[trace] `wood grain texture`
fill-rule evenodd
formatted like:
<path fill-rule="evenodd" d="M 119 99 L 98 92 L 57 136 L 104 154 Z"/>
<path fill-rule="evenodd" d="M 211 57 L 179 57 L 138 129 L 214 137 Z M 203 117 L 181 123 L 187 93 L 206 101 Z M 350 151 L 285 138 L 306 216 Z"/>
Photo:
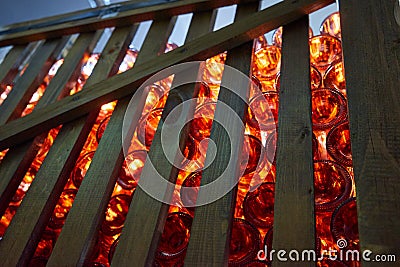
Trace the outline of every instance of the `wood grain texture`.
<path fill-rule="evenodd" d="M 57 243 L 57 251 L 54 252 L 54 256 L 49 262 L 50 265 L 59 266 L 84 265 L 86 260 L 89 260 L 98 232 L 99 226 L 104 218 L 105 211 L 123 161 L 122 150 L 122 124 L 125 111 L 130 99 L 130 96 L 118 102 L 103 135 L 90 166 L 81 185 L 61 235 Z M 175 21 L 175 17 L 171 20 L 153 23 L 149 33 L 144 43 L 135 64 L 139 64 L 149 56 L 156 56 L 158 52 L 163 51 L 169 35 L 173 28 Z M 104 166 L 113 166 L 110 168 L 104 168 Z M 164 34 L 164 38 L 159 38 Z M 74 247 L 69 245 L 74 243 Z M 64 253 L 67 249 L 68 253 Z"/>
<path fill-rule="evenodd" d="M 40 239 L 42 233 L 45 228 L 72 169 L 97 116 L 98 112 L 94 111 L 87 116 L 81 118 L 74 122 L 63 125 L 58 135 L 50 149 L 48 155 L 45 159 L 23 201 L 11 223 L 0 245 L 0 254 L 5 255 L 5 251 L 15 251 L 3 262 L 7 266 L 24 265 L 28 264 L 30 259 L 33 254 Z M 132 37 L 131 28 L 124 28 L 115 30 L 103 53 L 95 67 L 92 74 L 87 81 L 88 85 L 95 83 L 116 72 L 125 54 Z"/>
<path fill-rule="evenodd" d="M 111 75 L 115 75 L 116 74 L 125 55 L 132 38 L 136 31 L 137 27 L 135 25 L 131 27 L 116 28 L 113 32 L 102 53 L 92 73 L 83 89 L 84 91 L 86 85 L 89 86 L 102 80 Z M 48 262 L 48 266 L 75 266 L 79 263 L 80 254 L 73 250 L 78 248 L 79 244 L 70 242 L 68 246 L 63 246 L 63 240 L 65 240 L 65 235 L 63 230 L 55 246 L 52 254 Z M 74 147 L 74 138 L 81 136 L 87 137 L 87 133 L 83 132 L 85 128 L 88 127 L 92 128 L 94 121 L 84 121 L 84 117 L 75 122 L 64 125 L 63 128 L 67 126 L 73 128 L 62 138 L 55 139 L 61 143 L 65 143 L 70 147 Z M 95 120 L 98 115 L 99 107 L 93 107 L 93 111 L 87 116 L 89 120 L 92 116 Z M 69 156 L 61 158 L 66 161 L 65 165 L 68 166 L 68 161 L 73 161 L 77 158 L 72 156 Z M 60 154 L 65 149 L 59 146 L 57 147 L 55 143 L 51 149 L 60 150 Z M 81 197 L 87 192 L 79 190 L 76 198 Z M 68 219 L 64 226 L 68 235 Z M 74 233 L 70 236 L 81 237 L 75 233 Z M 63 168 L 61 164 L 57 169 Z M 61 174 L 59 179 L 64 178 Z M 74 165 L 74 163 L 68 173 L 70 172 Z M 90 198 L 87 194 L 86 197 Z"/>
<path fill-rule="evenodd" d="M 15 46 L 8 52 L 0 66 L 0 92 L 3 92 L 6 86 L 11 84 L 13 79 L 18 72 L 18 70 L 19 64 L 22 59 L 22 56 L 24 51 L 27 46 L 25 45 L 18 45 L 16 46 Z"/>
<path fill-rule="evenodd" d="M 65 45 L 66 39 L 62 40 L 54 40 L 47 42 L 38 48 L 31 59 L 29 67 L 25 71 L 23 75 L 18 79 L 8 97 L 0 108 L 1 114 L 0 119 L 0 123 L 5 123 L 8 119 L 21 113 L 26 106 L 29 99 L 43 79 L 54 62 L 57 56 Z M 2 178 L 0 181 L 0 215 L 4 212 L 7 207 L 10 200 L 18 187 L 36 154 L 47 133 L 44 133 L 31 140 L 12 148 L 7 154 L 0 165 L 0 174 Z M 26 55 L 25 50 L 22 54 Z M 43 65 L 43 67 L 37 67 Z"/>
<path fill-rule="evenodd" d="M 185 260 L 185 266 L 227 266 L 229 255 L 229 246 L 233 214 L 237 190 L 233 189 L 221 198 L 214 202 L 200 207 L 196 207 L 195 214 L 192 226 L 188 248 Z M 242 149 L 244 132 L 244 127 L 243 122 L 247 105 L 240 97 L 228 89 L 221 87 L 218 97 L 218 100 L 228 105 L 240 117 L 239 121 L 233 120 L 233 112 L 227 113 L 216 107 L 215 116 L 211 131 L 210 138 L 215 142 L 217 150 L 217 154 L 214 160 L 209 167 L 204 170 L 202 174 L 201 185 L 205 185 L 212 182 L 224 172 L 227 168 L 232 180 L 239 179 L 238 169 L 238 164 L 233 164 L 233 169 L 228 165 L 230 160 L 235 163 L 239 162 Z M 253 48 L 253 41 L 250 41 L 240 46 L 228 51 L 227 58 L 225 64 L 230 66 L 250 77 L 251 71 L 251 60 Z M 251 17 L 258 9 L 258 3 L 246 5 L 239 5 L 235 18 L 235 20 L 242 20 L 247 17 Z M 248 96 L 249 85 L 238 88 L 229 88 L 235 90 L 236 93 L 242 96 Z M 216 186 L 208 189 L 200 188 L 198 198 L 201 199 L 210 194 L 215 195 L 209 190 L 215 190 Z M 228 82 L 228 79 L 233 79 L 238 78 L 224 74 L 222 78 L 222 83 Z M 231 127 L 228 133 L 226 128 L 227 124 Z M 207 158 L 211 154 L 207 151 Z M 219 123 L 215 123 L 216 119 Z"/>
<path fill-rule="evenodd" d="M 139 266 L 152 266 L 155 256 L 155 254 L 164 226 L 169 207 L 154 199 L 138 187 L 135 191 L 120 240 L 113 259 L 112 266 L 125 266 L 134 261 Z M 155 167 L 160 174 L 168 180 L 175 182 L 178 173 L 166 158 L 161 144 L 160 135 L 163 123 L 161 121 L 157 128 L 149 153 L 149 160 L 157 163 Z M 210 31 L 214 23 L 214 11 L 194 13 L 190 26 L 186 40 L 190 40 L 195 37 L 203 35 Z M 172 110 L 177 103 L 173 101 L 172 95 L 177 91 L 182 101 L 188 100 L 196 94 L 194 85 L 189 84 L 174 89 L 170 93 L 165 106 Z M 152 179 L 146 169 L 146 164 L 140 179 Z M 181 77 L 175 75 L 172 87 L 176 84 Z M 186 139 L 188 133 L 181 135 L 181 142 Z M 187 75 L 194 75 L 193 79 L 196 79 L 198 74 L 193 72 Z M 194 106 L 189 113 L 194 113 Z"/>
<path fill-rule="evenodd" d="M 74 43 L 69 52 L 65 58 L 63 64 L 62 64 L 53 78 L 50 82 L 38 103 L 35 107 L 35 109 L 42 108 L 51 103 L 52 103 L 68 94 L 71 89 L 72 85 L 74 85 L 79 77 L 81 73 L 81 68 L 84 61 L 84 54 L 88 55 L 93 52 L 93 48 L 100 38 L 100 32 L 84 33 L 79 36 Z"/>
<path fill-rule="evenodd" d="M 302 18 L 283 27 L 283 34 L 281 76 L 281 84 L 279 97 L 278 134 L 276 161 L 276 181 L 275 192 L 273 249 L 278 250 L 283 249 L 287 251 L 294 249 L 301 251 L 307 249 L 311 250 L 315 249 L 314 185 L 312 150 L 311 94 L 310 85 L 308 31 L 309 27 L 308 16 Z M 285 262 L 274 259 L 273 266 L 314 266 L 316 262 Z"/>
<path fill-rule="evenodd" d="M 381 1 L 373 0 L 362 1 L 356 0 L 348 0 L 340 4 L 344 58 L 348 98 L 351 140 L 353 155 L 353 163 L 357 193 L 358 221 L 361 249 L 370 249 L 374 254 L 396 254 L 396 259 L 400 258 L 400 215 L 398 211 L 400 207 L 400 101 L 400 29 L 395 20 L 393 9 L 396 0 Z M 363 266 L 381 266 L 381 263 L 372 262 L 362 262 Z M 387 266 L 396 266 L 393 262 Z"/>
<path fill-rule="evenodd" d="M 74 33 L 91 31 L 108 27 L 123 26 L 127 26 L 131 24 L 148 20 L 161 19 L 167 19 L 172 16 L 188 13 L 210 10 L 220 7 L 245 2 L 254 1 L 256 0 L 222 0 L 218 1 L 202 0 L 187 0 L 171 2 L 154 6 L 144 7 L 126 11 L 119 12 L 115 16 L 93 17 L 40 28 L 38 29 L 33 29 L 23 32 L 18 32 L 0 36 L 0 46 L 4 46 L 12 44 L 21 44 L 38 40 L 58 37 L 67 34 L 74 34 Z M 91 10 L 84 10 L 73 14 L 83 14 Z M 28 22 L 28 24 L 18 24 L 17 26 L 33 25 L 33 22 Z M 66 15 L 50 18 L 51 20 L 59 18 L 65 18 Z M 38 22 L 46 22 L 43 19 Z"/>
<path fill-rule="evenodd" d="M 395 18 L 396 20 L 398 25 L 400 26 L 400 3 L 399 1 L 395 1 L 395 6 L 394 10 Z"/>
<path fill-rule="evenodd" d="M 42 143 L 47 134 L 47 131 L 31 141 L 11 148 L 0 165 L 0 177 L 3 177 L 0 181 L 0 214 L 2 214 L 7 207 L 10 200 L 18 187 Z M 79 36 L 65 59 L 63 64 L 48 85 L 43 95 L 39 100 L 35 108 L 40 108 L 50 103 L 54 102 L 60 97 L 66 94 L 71 89 L 65 86 L 68 81 L 76 81 L 80 73 L 81 65 L 83 61 L 83 55 L 91 43 L 96 43 L 98 39 L 98 35 L 94 36 L 94 33 L 86 33 Z"/>
<path fill-rule="evenodd" d="M 299 0 L 297 1 L 284 1 L 269 8 L 258 12 L 249 18 L 245 18 L 215 32 L 211 32 L 192 41 L 187 44 L 144 64 L 126 72 L 106 80 L 99 84 L 88 87 L 86 91 L 82 91 L 73 96 L 65 98 L 41 110 L 34 111 L 24 118 L 19 119 L 0 127 L 0 150 L 33 137 L 62 123 L 75 119 L 90 111 L 93 107 L 134 93 L 136 88 L 143 82 L 145 78 L 167 67 L 183 61 L 194 60 L 204 60 L 216 54 L 220 53 L 247 42 L 281 25 L 295 20 L 304 15 L 330 4 L 334 0 Z"/>
<path fill-rule="evenodd" d="M 35 92 L 53 64 L 69 38 L 64 38 L 61 40 L 59 39 L 47 41 L 35 52 L 27 68 L 20 79 L 16 83 L 11 91 L 0 107 L 0 125 L 5 123 L 9 120 L 19 117 L 29 101 L 34 92 Z"/>

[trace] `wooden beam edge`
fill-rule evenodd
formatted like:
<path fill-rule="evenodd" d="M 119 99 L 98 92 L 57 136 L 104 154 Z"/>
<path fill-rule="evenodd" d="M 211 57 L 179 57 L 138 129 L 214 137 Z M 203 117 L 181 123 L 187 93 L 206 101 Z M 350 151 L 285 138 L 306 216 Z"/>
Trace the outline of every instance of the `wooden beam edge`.
<path fill-rule="evenodd" d="M 290 2 L 285 1 L 259 12 L 248 18 L 243 19 L 217 31 L 209 33 L 196 39 L 181 47 L 160 56 L 124 73 L 117 75 L 97 84 L 90 86 L 85 90 L 61 100 L 42 109 L 37 109 L 28 115 L 10 122 L 0 127 L 0 150 L 22 142 L 58 125 L 75 119 L 104 103 L 116 100 L 135 92 L 137 87 L 149 76 L 172 65 L 191 60 L 204 60 L 214 55 L 238 46 L 255 38 L 264 33 L 274 29 L 281 25 L 286 24 L 327 5 L 333 2 L 333 0 L 300 0 L 296 2 Z"/>

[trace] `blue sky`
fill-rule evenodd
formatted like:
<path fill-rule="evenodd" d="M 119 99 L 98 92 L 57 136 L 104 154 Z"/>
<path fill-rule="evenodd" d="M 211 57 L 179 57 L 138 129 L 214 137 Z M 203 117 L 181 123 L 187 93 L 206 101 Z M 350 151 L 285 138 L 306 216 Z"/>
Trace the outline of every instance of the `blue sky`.
<path fill-rule="evenodd" d="M 3 26 L 14 23 L 24 21 L 65 13 L 82 9 L 90 8 L 89 2 L 85 0 L 6 0 L 2 0 L 0 11 L 0 26 Z M 191 15 L 184 15 L 179 17 L 177 23 L 169 40 L 178 44 L 182 44 L 185 36 L 181 33 L 186 31 L 190 21 Z M 331 13 L 337 10 L 335 3 L 315 13 L 310 16 L 310 23 L 315 35 L 318 33 L 319 27 L 323 19 Z M 216 29 L 233 22 L 233 15 L 235 11 L 235 7 L 226 7 L 219 10 L 216 23 Z M 150 21 L 142 25 L 139 32 L 133 40 L 133 46 L 139 48 L 147 30 L 150 25 Z M 265 8 L 281 1 L 279 0 L 264 0 L 261 4 L 261 8 Z M 121 2 L 121 0 L 110 0 L 111 3 Z M 266 36 L 270 39 L 271 33 Z"/>

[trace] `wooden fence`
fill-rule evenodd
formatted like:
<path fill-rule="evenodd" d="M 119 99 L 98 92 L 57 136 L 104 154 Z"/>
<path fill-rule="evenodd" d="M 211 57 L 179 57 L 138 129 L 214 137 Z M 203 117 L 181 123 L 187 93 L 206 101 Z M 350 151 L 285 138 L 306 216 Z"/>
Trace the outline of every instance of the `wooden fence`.
<path fill-rule="evenodd" d="M 37 144 L 54 128 L 63 125 L 37 175 L 0 243 L 3 266 L 24 266 L 29 264 L 36 247 L 102 104 L 119 100 L 76 197 L 74 203 L 48 262 L 48 266 L 83 266 L 92 251 L 98 230 L 123 160 L 121 133 L 123 116 L 131 96 L 147 77 L 174 64 L 192 60 L 204 60 L 227 50 L 227 63 L 249 75 L 253 39 L 284 24 L 282 56 L 281 87 L 285 87 L 285 93 L 280 95 L 275 206 L 274 235 L 273 246 L 284 250 L 315 248 L 315 224 L 313 178 L 311 113 L 308 34 L 308 14 L 331 4 L 334 0 L 285 0 L 262 11 L 257 11 L 258 4 L 251 1 L 231 1 L 182 0 L 161 2 L 154 5 L 132 5 L 132 1 L 109 8 L 100 8 L 9 26 L 0 33 L 0 46 L 13 45 L 0 66 L 0 77 L 3 86 L 13 80 L 28 51 L 37 46 L 23 74 L 15 83 L 11 92 L 0 107 L 0 150 L 9 149 L 0 166 L 0 210 L 3 214 L 39 148 Z M 398 0 L 347 0 L 340 2 L 343 48 L 347 87 L 352 151 L 357 194 L 357 205 L 361 250 L 370 250 L 377 254 L 395 254 L 400 257 L 400 118 L 400 26 L 395 22 L 398 15 Z M 152 264 L 168 211 L 165 205 L 155 200 L 138 187 L 132 200 L 123 231 L 112 262 L 113 266 L 143 266 Z M 234 200 L 234 190 L 217 201 L 196 209 L 185 264 L 189 266 L 218 266 L 227 265 L 229 235 L 232 223 L 231 207 Z M 65 93 L 70 83 L 77 79 L 84 55 L 90 53 L 106 27 L 115 27 L 96 67 L 82 91 L 70 96 Z M 75 33 L 80 33 L 60 68 L 32 113 L 20 118 L 22 112 L 61 51 Z M 114 76 L 139 23 L 146 20 L 154 21 L 138 56 L 134 68 Z M 175 21 L 175 15 L 194 13 L 186 43 L 172 51 L 161 55 Z M 232 4 L 239 4 L 235 22 L 217 31 L 209 31 L 214 19 L 213 9 Z M 159 159 L 158 166 L 168 177 L 173 171 L 172 165 L 162 155 L 161 147 L 157 142 L 151 145 L 150 159 Z M 246 106 L 239 103 L 226 92 L 221 91 L 219 99 L 232 107 L 243 118 Z M 210 137 L 216 140 L 219 151 L 228 151 L 231 147 L 218 138 L 224 130 L 216 127 Z M 215 167 L 207 169 L 202 175 L 205 183 L 220 171 Z M 217 160 L 223 164 L 228 160 L 223 153 L 217 153 Z M 381 266 L 376 262 L 362 262 L 364 266 Z M 273 262 L 274 266 L 291 265 L 287 262 Z M 314 266 L 309 262 L 301 262 L 295 266 Z"/>

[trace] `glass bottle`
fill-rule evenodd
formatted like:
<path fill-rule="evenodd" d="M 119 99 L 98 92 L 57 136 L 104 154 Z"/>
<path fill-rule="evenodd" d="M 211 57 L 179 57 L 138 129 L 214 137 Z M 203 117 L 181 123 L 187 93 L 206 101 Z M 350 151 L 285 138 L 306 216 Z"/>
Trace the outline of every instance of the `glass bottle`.
<path fill-rule="evenodd" d="M 269 228 L 273 225 L 274 209 L 274 196 L 275 184 L 273 183 L 267 182 L 262 184 L 255 190 L 251 192 L 248 192 L 243 203 L 243 210 L 245 219 L 257 227 L 264 228 Z"/>
<path fill-rule="evenodd" d="M 342 94 L 338 91 L 326 88 L 321 89 L 317 89 L 312 91 L 312 116 L 313 128 L 316 130 L 322 130 L 330 128 L 334 125 L 341 121 L 345 119 L 347 115 L 347 108 L 346 101 Z"/>
<path fill-rule="evenodd" d="M 344 122 L 334 127 L 328 134 L 327 139 L 327 150 L 330 156 L 336 161 L 346 166 L 351 167 L 352 165 L 352 156 L 350 136 L 349 126 L 349 122 Z"/>
<path fill-rule="evenodd" d="M 320 30 L 321 34 L 330 35 L 335 37 L 341 40 L 341 29 L 340 16 L 339 12 L 334 12 L 326 18 L 323 22 L 320 27 Z"/>
<path fill-rule="evenodd" d="M 101 227 L 103 233 L 109 236 L 112 236 L 121 232 L 124 224 L 131 200 L 131 196 L 121 194 L 112 197 L 109 202 L 106 212 L 106 215 Z"/>
<path fill-rule="evenodd" d="M 192 121 L 190 129 L 190 135 L 196 140 L 200 142 L 201 141 L 205 138 L 208 138 L 210 135 L 213 119 L 214 117 L 214 113 L 216 106 L 216 102 L 207 102 L 209 103 L 205 103 L 198 107 L 195 111 L 195 117 Z"/>
<path fill-rule="evenodd" d="M 313 158 L 315 160 L 320 160 L 321 158 L 320 159 L 319 143 L 316 136 L 314 132 L 313 131 L 312 138 L 312 142 Z"/>
<path fill-rule="evenodd" d="M 278 117 L 278 112 L 279 100 L 278 93 L 274 91 L 268 91 L 257 96 L 250 100 L 248 111 L 246 117 L 246 123 L 251 127 L 255 129 L 264 131 L 271 130 L 275 129 Z"/>
<path fill-rule="evenodd" d="M 191 216 L 185 213 L 181 212 L 173 212 L 175 213 L 170 213 L 167 217 L 163 232 L 160 240 L 158 246 L 156 254 L 156 258 L 161 259 L 171 259 L 176 258 L 180 256 L 185 253 L 188 245 L 190 234 L 190 228 L 193 220 Z"/>
<path fill-rule="evenodd" d="M 194 188 L 180 190 L 180 197 L 182 202 L 185 207 L 192 207 L 195 205 L 198 193 L 198 188 L 196 187 L 199 187 L 201 182 L 201 177 L 202 173 L 201 171 L 199 172 L 194 172 L 189 175 L 184 181 L 182 185 L 182 187 L 192 187 Z"/>
<path fill-rule="evenodd" d="M 271 227 L 266 234 L 264 238 L 264 246 L 268 247 L 267 248 L 267 252 L 272 250 L 273 238 L 273 227 Z M 267 255 L 267 260 L 271 260 L 269 258 L 269 255 Z"/>
<path fill-rule="evenodd" d="M 315 197 L 315 207 L 316 211 L 331 211 L 337 207 L 341 203 L 348 199 L 350 195 L 352 187 L 352 182 L 350 174 L 342 167 L 338 164 L 332 161 L 324 160 L 314 162 L 314 175 Z"/>
<path fill-rule="evenodd" d="M 341 249 L 359 249 L 359 237 L 357 215 L 357 209 L 356 198 L 351 198 L 346 201 L 342 203 L 339 207 L 336 208 L 332 216 L 331 224 L 331 228 L 332 234 L 336 241 L 340 239 L 343 239 L 347 241 L 347 246 Z"/>
<path fill-rule="evenodd" d="M 269 45 L 255 52 L 253 60 L 252 72 L 261 82 L 264 80 L 273 80 L 276 76 L 280 69 L 281 59 L 281 51 L 279 47 L 271 45 Z"/>
<path fill-rule="evenodd" d="M 310 39 L 309 43 L 310 49 L 310 61 L 311 65 L 315 67 L 322 73 L 329 67 L 332 62 L 336 62 L 342 58 L 342 48 L 341 41 L 333 36 L 325 35 L 314 36 L 314 37 Z"/>
<path fill-rule="evenodd" d="M 111 266 L 112 259 L 114 255 L 116 247 L 118 246 L 119 241 L 119 237 L 116 239 L 115 239 L 110 248 L 108 255 L 108 261 Z"/>
<path fill-rule="evenodd" d="M 64 224 L 67 216 L 72 206 L 74 200 L 77 193 L 77 189 L 67 189 L 62 192 L 62 193 L 54 209 L 52 216 L 50 217 L 49 226 L 50 227 L 54 229 L 61 229 Z"/>
<path fill-rule="evenodd" d="M 244 171 L 243 175 L 245 175 L 255 171 L 258 165 L 260 158 L 262 159 L 264 154 L 264 150 L 261 141 L 256 137 L 255 136 L 246 134 L 244 137 L 244 143 L 243 148 L 242 155 L 248 155 L 244 157 L 247 158 L 248 156 L 247 162 L 242 160 L 241 165 L 241 170 L 245 170 Z"/>
<path fill-rule="evenodd" d="M 110 116 L 106 116 L 100 123 L 96 132 L 96 139 L 97 143 L 99 143 L 102 136 L 108 123 L 110 119 L 111 115 Z"/>
<path fill-rule="evenodd" d="M 36 257 L 43 257 L 47 259 L 50 257 L 52 251 L 55 244 L 57 240 L 57 235 L 55 231 L 51 230 L 45 230 L 42 235 L 42 238 L 38 244 L 37 248 L 34 255 Z"/>
<path fill-rule="evenodd" d="M 84 178 L 93 158 L 95 153 L 95 151 L 91 151 L 79 157 L 73 170 L 72 175 L 72 179 L 73 183 L 76 188 L 79 188 L 82 182 L 83 178 Z"/>
<path fill-rule="evenodd" d="M 138 51 L 133 49 L 128 49 L 126 54 L 119 68 L 118 74 L 126 71 L 132 68 L 136 60 L 138 53 Z"/>
<path fill-rule="evenodd" d="M 326 88 L 333 88 L 339 91 L 344 95 L 346 96 L 346 84 L 345 79 L 344 66 L 343 61 L 340 60 L 334 63 L 327 69 L 323 79 L 323 83 Z"/>
<path fill-rule="evenodd" d="M 244 265 L 251 261 L 255 259 L 257 253 L 260 249 L 260 234 L 258 230 L 248 222 L 246 220 L 235 218 L 233 222 L 229 249 L 229 260 L 228 265 Z"/>
<path fill-rule="evenodd" d="M 276 131 L 272 131 L 268 136 L 266 143 L 266 152 L 268 161 L 272 164 L 276 164 L 276 156 L 277 138 L 277 133 Z"/>
<path fill-rule="evenodd" d="M 117 179 L 118 184 L 123 188 L 127 190 L 130 190 L 136 187 L 137 183 L 138 182 L 143 168 L 147 157 L 147 150 L 134 150 L 127 155 Z"/>
<path fill-rule="evenodd" d="M 260 35 L 259 37 L 255 39 L 254 47 L 254 51 L 257 51 L 267 46 L 268 44 L 268 43 L 264 35 Z"/>
<path fill-rule="evenodd" d="M 160 120 L 162 115 L 163 109 L 161 108 L 154 108 L 146 117 L 142 117 L 139 123 L 138 134 L 137 133 L 138 138 L 146 147 L 149 150 Z"/>

